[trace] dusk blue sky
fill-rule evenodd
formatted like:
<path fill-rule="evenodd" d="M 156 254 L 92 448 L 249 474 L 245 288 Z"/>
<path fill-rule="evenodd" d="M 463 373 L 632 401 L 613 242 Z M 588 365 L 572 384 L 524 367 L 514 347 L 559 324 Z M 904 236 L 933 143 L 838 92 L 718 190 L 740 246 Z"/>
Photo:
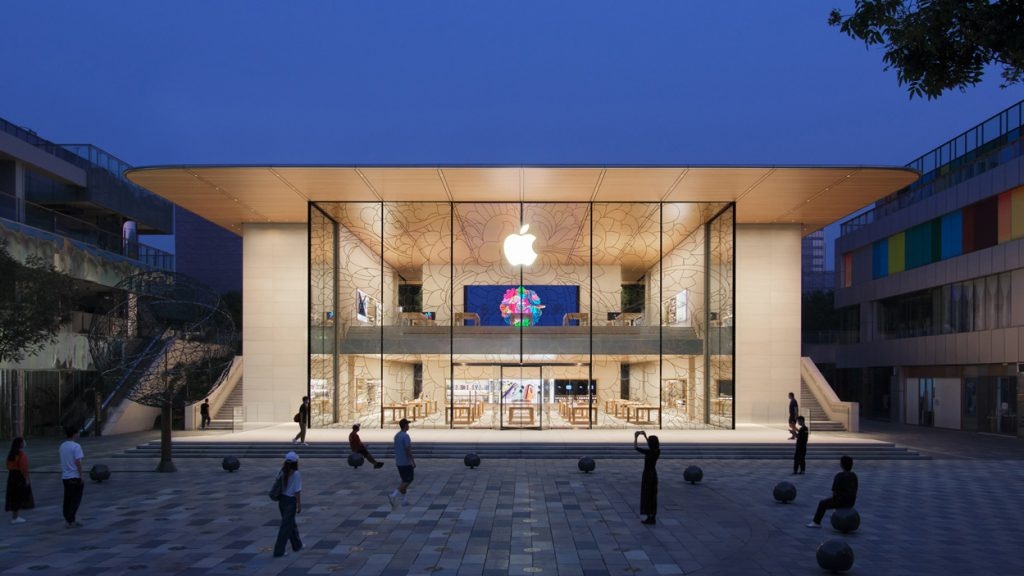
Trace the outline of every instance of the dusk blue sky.
<path fill-rule="evenodd" d="M 1024 97 L 1021 87 L 1002 90 L 995 72 L 979 87 L 946 95 L 937 101 L 910 100 L 891 72 L 882 72 L 881 50 L 869 50 L 825 24 L 830 7 L 848 8 L 853 2 L 806 0 L 778 2 L 602 1 L 245 1 L 101 2 L 5 1 L 0 48 L 5 65 L 0 78 L 0 116 L 56 142 L 91 142 L 135 165 L 196 164 L 725 164 L 868 164 L 901 165 Z"/>

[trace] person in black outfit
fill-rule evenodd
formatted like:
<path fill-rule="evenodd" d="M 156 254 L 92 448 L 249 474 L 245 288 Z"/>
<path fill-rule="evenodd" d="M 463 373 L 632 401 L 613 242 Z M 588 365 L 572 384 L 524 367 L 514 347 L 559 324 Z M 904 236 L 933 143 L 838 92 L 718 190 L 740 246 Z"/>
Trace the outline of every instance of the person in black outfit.
<path fill-rule="evenodd" d="M 641 483 L 640 506 L 640 512 L 647 516 L 641 523 L 654 525 L 656 522 L 658 481 L 656 469 L 657 460 L 660 456 L 660 442 L 657 436 L 648 437 L 644 431 L 636 431 L 634 435 L 634 448 L 644 455 L 644 466 Z M 642 434 L 645 438 L 648 446 L 644 448 L 638 445 L 638 439 Z"/>
<path fill-rule="evenodd" d="M 200 408 L 201 418 L 201 428 L 205 429 L 211 424 L 211 419 L 209 409 L 210 407 L 208 398 L 204 400 L 204 401 Z"/>
<path fill-rule="evenodd" d="M 791 391 L 788 395 L 789 399 L 789 404 L 788 409 L 789 415 L 788 420 L 790 432 L 790 440 L 796 439 L 797 435 L 796 423 L 799 409 L 798 404 L 793 393 Z"/>
<path fill-rule="evenodd" d="M 310 401 L 308 396 L 303 396 L 302 402 L 296 415 L 296 421 L 300 427 L 299 431 L 293 439 L 293 444 L 299 444 L 306 445 L 306 431 L 310 421 Z"/>
<path fill-rule="evenodd" d="M 858 487 L 858 477 L 852 472 L 853 460 L 850 456 L 843 455 L 840 460 L 842 471 L 835 475 L 832 488 L 833 496 L 820 501 L 812 521 L 808 523 L 807 527 L 816 528 L 820 526 L 826 510 L 838 508 L 852 508 L 855 504 Z"/>
<path fill-rule="evenodd" d="M 799 428 L 797 433 L 796 446 L 794 457 L 793 474 L 804 474 L 806 467 L 806 455 L 809 431 L 805 424 L 805 418 L 802 416 L 798 416 L 797 421 Z"/>

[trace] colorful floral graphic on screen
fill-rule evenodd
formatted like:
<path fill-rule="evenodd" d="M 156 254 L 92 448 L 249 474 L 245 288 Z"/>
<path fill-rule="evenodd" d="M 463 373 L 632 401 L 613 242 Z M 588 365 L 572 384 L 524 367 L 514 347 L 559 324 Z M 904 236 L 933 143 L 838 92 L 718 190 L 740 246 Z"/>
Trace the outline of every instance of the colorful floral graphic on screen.
<path fill-rule="evenodd" d="M 538 294 L 534 291 L 521 286 L 517 288 L 511 288 L 506 291 L 499 307 L 505 323 L 512 326 L 532 326 L 537 324 L 541 317 L 544 306 Z"/>

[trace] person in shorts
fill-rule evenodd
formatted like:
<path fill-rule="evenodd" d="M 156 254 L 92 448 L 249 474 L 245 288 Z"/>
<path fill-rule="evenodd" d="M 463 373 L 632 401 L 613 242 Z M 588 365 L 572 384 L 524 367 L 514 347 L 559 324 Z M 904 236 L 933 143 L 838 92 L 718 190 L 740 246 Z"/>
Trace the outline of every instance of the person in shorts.
<path fill-rule="evenodd" d="M 388 499 L 393 511 L 398 507 L 399 497 L 403 506 L 407 504 L 406 494 L 409 486 L 413 481 L 414 477 L 415 462 L 411 448 L 411 439 L 408 433 L 409 425 L 409 420 L 404 418 L 399 421 L 400 430 L 394 437 L 394 455 L 401 481 L 397 488 L 390 493 Z"/>

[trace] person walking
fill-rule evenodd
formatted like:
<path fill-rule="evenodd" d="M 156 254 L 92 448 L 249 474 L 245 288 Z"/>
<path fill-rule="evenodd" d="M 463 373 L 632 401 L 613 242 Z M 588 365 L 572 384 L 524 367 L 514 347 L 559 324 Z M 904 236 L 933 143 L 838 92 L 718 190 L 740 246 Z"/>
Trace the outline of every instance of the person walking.
<path fill-rule="evenodd" d="M 361 424 L 357 423 L 352 425 L 352 431 L 349 436 L 350 448 L 352 453 L 356 453 L 360 454 L 377 469 L 381 468 L 384 464 L 374 459 L 362 442 L 359 435 L 360 425 Z"/>
<path fill-rule="evenodd" d="M 826 510 L 838 508 L 851 508 L 855 505 L 858 488 L 858 477 L 852 472 L 853 458 L 845 455 L 840 460 L 841 472 L 837 473 L 833 480 L 832 490 L 833 496 L 819 501 L 813 520 L 805 526 L 812 528 L 816 528 L 820 526 Z"/>
<path fill-rule="evenodd" d="M 298 463 L 300 458 L 293 450 L 286 454 L 279 476 L 282 480 L 282 490 L 278 501 L 278 505 L 281 516 L 281 522 L 275 543 L 273 553 L 273 557 L 281 557 L 286 555 L 285 545 L 290 542 L 293 551 L 297 552 L 301 550 L 303 546 L 296 521 L 296 515 L 301 513 L 302 506 L 301 501 L 302 481 Z"/>
<path fill-rule="evenodd" d="M 310 421 L 310 401 L 308 396 L 303 396 L 301 405 L 294 419 L 299 425 L 300 428 L 298 433 L 293 439 L 293 444 L 301 444 L 304 446 L 308 445 L 306 442 L 306 431 Z"/>
<path fill-rule="evenodd" d="M 209 409 L 209 398 L 205 399 L 200 408 L 201 418 L 201 429 L 206 429 L 209 425 L 211 423 L 211 419 Z"/>
<path fill-rule="evenodd" d="M 798 416 L 797 421 L 799 428 L 797 433 L 796 446 L 794 457 L 793 474 L 804 474 L 806 467 L 806 454 L 809 435 L 809 431 L 805 424 L 805 418 L 802 416 Z"/>
<path fill-rule="evenodd" d="M 657 436 L 648 437 L 645 431 L 636 431 L 634 435 L 634 448 L 644 455 L 644 465 L 641 482 L 640 499 L 640 513 L 647 516 L 641 523 L 652 525 L 656 523 L 658 482 L 656 465 L 660 455 L 660 442 Z M 637 440 L 641 435 L 645 437 L 647 447 L 640 447 Z"/>
<path fill-rule="evenodd" d="M 25 518 L 19 515 L 21 510 L 34 508 L 34 499 L 31 489 L 28 458 L 24 450 L 26 443 L 22 437 L 15 437 L 13 441 L 6 461 L 9 474 L 6 492 L 5 510 L 12 513 L 11 524 L 17 524 L 26 522 Z"/>
<path fill-rule="evenodd" d="M 409 420 L 404 418 L 399 421 L 400 430 L 394 437 L 394 452 L 396 465 L 400 476 L 400 484 L 387 496 L 392 509 L 397 509 L 399 496 L 401 497 L 401 505 L 407 505 L 406 493 L 409 486 L 414 481 L 414 470 L 416 466 L 411 447 L 411 439 L 408 433 L 409 425 Z"/>
<path fill-rule="evenodd" d="M 788 410 L 789 414 L 788 423 L 789 421 L 790 440 L 796 439 L 797 435 L 797 430 L 796 426 L 799 409 L 798 403 L 793 392 L 788 393 L 789 401 Z"/>
<path fill-rule="evenodd" d="M 76 516 L 82 500 L 84 489 L 82 476 L 84 453 L 81 446 L 76 442 L 78 435 L 77 428 L 69 426 L 65 428 L 66 440 L 59 446 L 59 452 L 64 493 L 63 498 L 63 512 L 66 528 L 82 527 L 82 524 L 77 521 Z"/>

